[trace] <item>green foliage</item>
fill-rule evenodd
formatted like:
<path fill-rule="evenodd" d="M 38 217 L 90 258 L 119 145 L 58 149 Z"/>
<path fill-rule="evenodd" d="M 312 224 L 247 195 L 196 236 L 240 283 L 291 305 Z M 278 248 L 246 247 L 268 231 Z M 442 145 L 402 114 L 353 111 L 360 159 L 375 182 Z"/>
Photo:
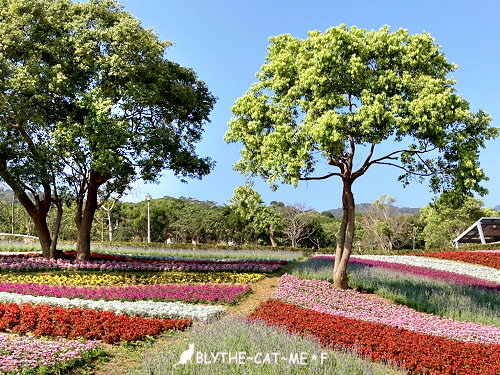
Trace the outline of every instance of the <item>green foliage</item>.
<path fill-rule="evenodd" d="M 483 208 L 483 203 L 481 200 L 469 197 L 464 201 L 462 205 L 457 206 L 445 196 L 441 196 L 422 209 L 420 219 L 424 225 L 423 234 L 426 249 L 433 248 L 451 246 L 451 241 L 476 221 L 482 217 L 493 217 L 498 215 L 491 209 L 487 208 Z"/>
<path fill-rule="evenodd" d="M 285 219 L 272 207 L 266 207 L 259 193 L 255 192 L 250 185 L 235 187 L 230 203 L 231 210 L 241 217 L 251 228 L 254 233 L 264 232 L 268 237 L 269 235 L 274 242 L 276 232 L 281 231 L 285 225 Z"/>
<path fill-rule="evenodd" d="M 122 6 L 114 0 L 91 0 L 85 3 L 68 0 L 2 0 L 0 11 L 0 103 L 0 177 L 19 195 L 25 191 L 34 195 L 50 186 L 53 191 L 71 195 L 80 207 L 75 212 L 81 218 L 83 201 L 92 203 L 86 207 L 91 220 L 97 205 L 96 188 L 104 199 L 114 192 L 122 194 L 134 180 L 156 181 L 163 169 L 169 169 L 178 177 L 201 177 L 209 173 L 213 165 L 212 159 L 199 157 L 193 145 L 200 140 L 215 98 L 193 71 L 164 58 L 170 43 L 159 40 L 152 30 L 143 28 L 139 20 L 122 10 Z M 49 196 L 44 202 L 50 206 Z"/>
<path fill-rule="evenodd" d="M 403 171 L 400 180 L 406 184 L 413 178 L 431 176 L 430 186 L 433 191 L 457 190 L 463 193 L 474 191 L 485 192 L 479 183 L 486 178 L 478 163 L 478 148 L 483 147 L 486 140 L 497 135 L 497 130 L 488 126 L 490 119 L 483 111 L 474 113 L 469 110 L 469 103 L 455 92 L 453 79 L 447 77 L 457 67 L 449 62 L 428 33 L 411 35 L 403 28 L 390 33 L 388 26 L 376 31 L 370 31 L 342 25 L 328 29 L 323 33 L 313 30 L 303 41 L 286 34 L 270 38 L 266 61 L 257 76 L 258 80 L 231 108 L 235 116 L 229 123 L 226 142 L 243 142 L 242 159 L 234 166 L 237 171 L 266 178 L 272 185 L 279 182 L 295 185 L 303 178 L 325 178 L 336 175 L 353 181 L 374 164 L 391 165 Z M 386 139 L 403 144 L 385 156 L 374 158 L 373 150 Z M 338 171 L 321 177 L 311 177 L 319 161 L 338 167 Z M 353 167 L 354 155 L 357 148 L 365 151 L 365 159 L 357 171 Z"/>

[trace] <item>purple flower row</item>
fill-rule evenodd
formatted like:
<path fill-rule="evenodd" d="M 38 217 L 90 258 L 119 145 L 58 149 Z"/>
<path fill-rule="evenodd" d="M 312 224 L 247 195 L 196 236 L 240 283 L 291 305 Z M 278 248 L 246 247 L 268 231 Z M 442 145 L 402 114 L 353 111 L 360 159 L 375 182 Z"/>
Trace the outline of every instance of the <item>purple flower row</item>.
<path fill-rule="evenodd" d="M 175 285 L 166 284 L 150 285 L 116 286 L 110 286 L 89 288 L 60 285 L 54 285 L 27 283 L 0 283 L 0 292 L 14 293 L 27 295 L 71 298 L 92 299 L 115 300 L 126 300 L 131 301 L 148 299 L 153 300 L 216 303 L 233 303 L 240 297 L 251 290 L 250 285 L 199 284 Z"/>
<path fill-rule="evenodd" d="M 75 260 L 35 258 L 28 258 L 14 257 L 10 258 L 0 256 L 0 270 L 18 270 L 22 271 L 31 270 L 79 269 L 90 270 L 108 270 L 131 271 L 224 271 L 247 272 L 272 272 L 277 270 L 282 265 L 278 264 L 268 264 L 252 262 L 244 262 L 232 264 L 228 263 L 222 264 L 217 262 L 209 263 L 188 263 L 178 262 L 174 263 L 152 262 L 132 262 L 105 260 L 77 261 Z"/>
<path fill-rule="evenodd" d="M 471 276 L 448 271 L 440 270 L 424 267 L 408 265 L 397 263 L 351 257 L 349 262 L 366 266 L 375 267 L 379 267 L 390 270 L 403 273 L 428 277 L 437 280 L 453 283 L 459 285 L 464 285 L 494 291 L 500 291 L 500 284 Z M 314 259 L 321 259 L 334 260 L 334 256 L 315 256 Z"/>
<path fill-rule="evenodd" d="M 271 298 L 319 312 L 370 322 L 386 324 L 395 327 L 426 334 L 445 337 L 461 341 L 492 344 L 500 344 L 500 327 L 491 326 L 475 323 L 458 321 L 416 311 L 406 306 L 394 304 L 375 295 L 360 293 L 353 290 L 343 290 L 334 288 L 332 284 L 326 281 L 310 280 L 305 280 L 286 274 L 281 278 L 278 288 L 272 293 Z"/>

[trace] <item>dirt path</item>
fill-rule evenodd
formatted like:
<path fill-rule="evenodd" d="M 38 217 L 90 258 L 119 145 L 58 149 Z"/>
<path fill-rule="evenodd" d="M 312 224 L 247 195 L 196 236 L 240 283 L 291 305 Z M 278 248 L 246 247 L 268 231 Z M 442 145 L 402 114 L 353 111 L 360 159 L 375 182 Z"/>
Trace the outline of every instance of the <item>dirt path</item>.
<path fill-rule="evenodd" d="M 123 375 L 127 374 L 128 370 L 141 363 L 144 359 L 152 355 L 162 348 L 175 342 L 183 340 L 186 336 L 186 332 L 167 332 L 157 337 L 152 343 L 141 343 L 129 346 L 119 345 L 112 346 L 107 344 L 105 348 L 110 355 L 106 360 L 101 360 L 97 362 L 94 369 L 78 369 L 71 374 L 76 375 L 110 375 L 119 374 Z M 244 298 L 241 302 L 233 306 L 227 306 L 226 314 L 220 319 L 226 319 L 232 317 L 242 317 L 248 315 L 258 307 L 260 303 L 266 301 L 277 286 L 280 276 L 269 276 L 252 285 L 252 293 Z M 201 323 L 193 323 L 196 325 Z"/>

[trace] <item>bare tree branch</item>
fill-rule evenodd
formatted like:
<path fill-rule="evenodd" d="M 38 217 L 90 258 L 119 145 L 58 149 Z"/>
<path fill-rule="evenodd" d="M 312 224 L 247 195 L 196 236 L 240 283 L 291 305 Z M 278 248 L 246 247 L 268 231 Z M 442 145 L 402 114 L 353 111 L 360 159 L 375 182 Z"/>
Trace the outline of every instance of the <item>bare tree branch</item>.
<path fill-rule="evenodd" d="M 353 178 L 355 179 L 359 177 L 365 173 L 368 169 L 370 165 L 370 160 L 373 155 L 375 146 L 375 143 L 372 143 L 370 149 L 369 153 L 365 160 L 363 164 L 357 171 L 352 174 Z"/>
<path fill-rule="evenodd" d="M 316 177 L 299 177 L 299 180 L 305 181 L 312 180 L 321 180 L 329 178 L 333 176 L 337 176 L 342 177 L 342 174 L 340 173 L 331 173 L 324 176 Z"/>
<path fill-rule="evenodd" d="M 394 155 L 405 153 L 420 154 L 424 154 L 430 152 L 431 152 L 437 149 L 437 147 L 433 147 L 435 148 L 418 151 L 420 150 L 398 150 L 391 153 L 385 156 L 375 159 L 370 162 L 370 164 L 374 164 L 379 162 L 380 161 L 389 159 L 390 160 L 397 160 L 397 157 L 394 157 Z"/>
<path fill-rule="evenodd" d="M 433 171 L 432 171 L 428 173 L 421 173 L 413 171 L 411 171 L 403 166 L 394 163 L 386 162 L 378 162 L 375 164 L 383 165 L 387 165 L 395 167 L 401 169 L 406 172 L 406 173 L 411 174 L 416 176 L 427 177 L 431 176 L 437 172 Z"/>

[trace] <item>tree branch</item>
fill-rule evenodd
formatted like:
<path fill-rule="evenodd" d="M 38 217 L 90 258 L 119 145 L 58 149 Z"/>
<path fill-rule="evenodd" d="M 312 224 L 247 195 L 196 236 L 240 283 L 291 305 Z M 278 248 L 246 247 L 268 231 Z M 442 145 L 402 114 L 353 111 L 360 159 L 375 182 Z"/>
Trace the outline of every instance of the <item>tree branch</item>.
<path fill-rule="evenodd" d="M 437 149 L 437 146 L 433 148 L 428 150 L 417 151 L 419 150 L 401 150 L 395 151 L 387 155 L 377 159 L 375 159 L 368 164 L 372 165 L 371 164 L 379 163 L 380 161 L 389 159 L 390 160 L 396 160 L 397 158 L 393 156 L 395 155 L 405 153 L 422 154 L 427 153 L 433 151 Z"/>
<path fill-rule="evenodd" d="M 349 137 L 349 139 L 351 152 L 348 154 L 348 158 L 347 163 L 349 171 L 352 171 L 355 152 L 355 143 L 353 138 L 351 134 Z"/>
<path fill-rule="evenodd" d="M 299 177 L 299 180 L 305 181 L 312 180 L 321 180 L 329 178 L 333 176 L 337 176 L 342 177 L 342 174 L 338 173 L 331 173 L 324 176 L 316 177 Z"/>
<path fill-rule="evenodd" d="M 365 173 L 368 169 L 370 165 L 370 160 L 373 155 L 375 146 L 375 143 L 372 143 L 370 149 L 369 153 L 365 160 L 363 164 L 357 171 L 352 174 L 354 180 L 355 179 L 359 177 Z"/>
<path fill-rule="evenodd" d="M 406 168 L 405 167 L 394 163 L 386 162 L 377 162 L 376 164 L 393 166 L 403 170 L 404 171 L 409 174 L 416 175 L 416 176 L 427 177 L 431 176 L 436 173 L 434 171 L 427 173 L 422 173 L 411 171 Z"/>

